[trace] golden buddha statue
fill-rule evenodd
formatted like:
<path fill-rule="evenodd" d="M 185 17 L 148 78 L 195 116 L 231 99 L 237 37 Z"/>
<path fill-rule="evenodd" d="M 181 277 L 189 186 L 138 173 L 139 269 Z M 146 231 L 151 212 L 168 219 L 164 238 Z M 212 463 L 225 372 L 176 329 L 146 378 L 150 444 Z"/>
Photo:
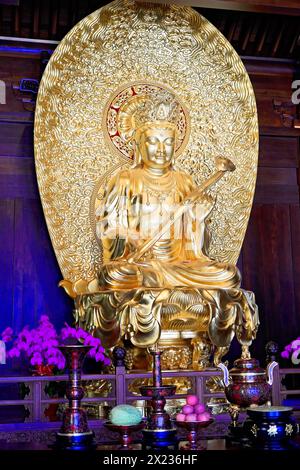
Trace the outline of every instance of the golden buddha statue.
<path fill-rule="evenodd" d="M 106 348 L 124 344 L 127 349 L 126 359 L 131 368 L 143 368 L 142 358 L 149 347 L 157 343 L 162 350 L 162 366 L 169 369 L 204 368 L 213 360 L 216 365 L 227 351 L 234 335 L 242 346 L 242 353 L 245 357 L 258 328 L 258 313 L 253 294 L 240 288 L 240 274 L 235 264 L 239 254 L 250 214 L 256 179 L 258 148 L 258 126 L 254 92 L 241 60 L 226 40 L 206 19 L 188 7 L 137 3 L 132 0 L 117 0 L 88 16 L 64 39 L 51 58 L 39 89 L 35 125 L 35 157 L 40 192 L 51 240 L 64 278 L 60 284 L 75 301 L 75 323 L 98 336 Z M 219 155 L 214 174 L 214 157 Z M 219 186 L 214 185 L 224 176 Z"/>
<path fill-rule="evenodd" d="M 99 273 L 99 288 L 104 289 L 117 289 L 194 287 L 206 289 L 233 288 L 239 287 L 241 278 L 238 270 L 235 266 L 211 260 L 206 253 L 209 240 L 207 220 L 214 205 L 214 199 L 206 192 L 216 179 L 212 178 L 205 184 L 205 189 L 197 188 L 190 176 L 174 167 L 174 159 L 177 131 L 176 120 L 179 113 L 179 106 L 171 92 L 165 91 L 152 96 L 137 96 L 128 101 L 120 111 L 124 117 L 130 113 L 132 131 L 129 137 L 134 143 L 134 163 L 131 168 L 119 171 L 110 180 L 106 186 L 102 202 L 97 211 L 97 234 L 102 243 L 104 264 Z M 233 171 L 235 167 L 229 159 L 219 158 L 217 164 L 219 172 L 217 179 L 227 171 Z"/>
<path fill-rule="evenodd" d="M 179 106 L 174 95 L 168 91 L 162 90 L 151 94 L 133 96 L 121 106 L 118 119 L 118 132 L 131 141 L 134 151 L 134 161 L 132 167 L 116 171 L 108 181 L 95 212 L 97 237 L 103 248 L 103 264 L 99 269 L 98 278 L 87 284 L 77 283 L 75 287 L 81 289 L 75 299 L 75 317 L 79 325 L 94 332 L 108 348 L 123 341 L 137 348 L 146 348 L 158 342 L 165 352 L 162 356 L 162 363 L 165 368 L 178 368 L 185 367 L 203 368 L 207 366 L 214 347 L 214 361 L 217 365 L 228 350 L 235 333 L 242 346 L 244 357 L 249 354 L 248 350 L 258 326 L 258 316 L 253 294 L 240 289 L 241 278 L 238 269 L 233 265 L 215 261 L 207 255 L 210 240 L 209 227 L 209 216 L 216 202 L 207 191 L 229 171 L 234 171 L 235 165 L 228 159 L 220 156 L 216 161 L 217 170 L 198 188 L 189 174 L 176 169 L 174 161 L 177 135 L 177 123 Z M 137 364 L 141 365 L 140 352 L 136 351 Z M 128 360 L 134 368 L 135 361 L 132 357 Z M 68 290 L 67 280 L 61 283 Z"/>

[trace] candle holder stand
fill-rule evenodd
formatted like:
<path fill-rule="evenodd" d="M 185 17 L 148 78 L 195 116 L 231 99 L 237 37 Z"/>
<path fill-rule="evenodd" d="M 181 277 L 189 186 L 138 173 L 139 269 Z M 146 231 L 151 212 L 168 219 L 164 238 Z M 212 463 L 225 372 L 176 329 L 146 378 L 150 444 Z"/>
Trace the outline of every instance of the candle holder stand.
<path fill-rule="evenodd" d="M 152 409 L 147 421 L 146 427 L 143 431 L 144 439 L 144 447 L 150 446 L 152 448 L 156 448 L 174 446 L 176 447 L 176 434 L 177 430 L 169 415 L 165 410 L 166 398 L 170 397 L 175 394 L 176 389 L 176 385 L 169 385 L 165 386 L 162 384 L 161 361 L 161 351 L 156 349 L 149 351 L 153 357 L 153 386 L 144 386 L 140 388 L 141 395 L 150 398 L 150 402 Z"/>
<path fill-rule="evenodd" d="M 89 429 L 86 413 L 81 407 L 81 401 L 84 395 L 83 388 L 81 382 L 81 373 L 83 361 L 92 346 L 86 346 L 82 344 L 64 345 L 59 348 L 65 357 L 69 374 L 69 378 L 67 386 L 66 395 L 69 401 L 69 405 L 63 415 L 62 425 L 60 430 L 56 435 L 56 448 L 63 450 L 87 450 L 95 448 L 94 432 Z"/>

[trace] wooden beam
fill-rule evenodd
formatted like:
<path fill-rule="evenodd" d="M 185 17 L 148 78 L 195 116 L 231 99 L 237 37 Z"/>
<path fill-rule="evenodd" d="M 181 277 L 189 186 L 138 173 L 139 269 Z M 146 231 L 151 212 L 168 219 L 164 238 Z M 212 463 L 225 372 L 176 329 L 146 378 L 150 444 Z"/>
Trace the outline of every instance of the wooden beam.
<path fill-rule="evenodd" d="M 0 5 L 10 5 L 19 6 L 20 1 L 18 0 L 0 0 Z"/>
<path fill-rule="evenodd" d="M 238 11 L 255 12 L 260 13 L 293 15 L 294 16 L 300 16 L 300 0 L 151 0 L 151 3 L 163 4 L 172 3 L 195 7 L 204 8 Z M 135 0 L 142 3 L 146 0 Z"/>

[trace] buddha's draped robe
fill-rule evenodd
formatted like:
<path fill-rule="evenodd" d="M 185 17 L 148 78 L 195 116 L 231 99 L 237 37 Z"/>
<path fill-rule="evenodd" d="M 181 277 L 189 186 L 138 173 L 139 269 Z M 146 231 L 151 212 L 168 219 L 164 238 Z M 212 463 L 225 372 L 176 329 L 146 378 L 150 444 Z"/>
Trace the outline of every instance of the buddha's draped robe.
<path fill-rule="evenodd" d="M 99 287 L 106 289 L 129 289 L 141 287 L 182 287 L 187 286 L 210 289 L 221 288 L 234 288 L 240 286 L 240 273 L 234 265 L 219 263 L 209 258 L 206 253 L 209 242 L 209 232 L 207 228 L 207 221 L 214 204 L 213 198 L 206 195 L 194 206 L 189 208 L 138 262 L 128 263 L 127 258 L 161 229 L 196 186 L 191 177 L 183 172 L 172 169 L 167 176 L 150 179 L 142 166 L 127 170 L 122 170 L 110 179 L 106 187 L 104 195 L 96 213 L 96 225 L 97 235 L 102 241 L 104 263 L 99 272 Z"/>

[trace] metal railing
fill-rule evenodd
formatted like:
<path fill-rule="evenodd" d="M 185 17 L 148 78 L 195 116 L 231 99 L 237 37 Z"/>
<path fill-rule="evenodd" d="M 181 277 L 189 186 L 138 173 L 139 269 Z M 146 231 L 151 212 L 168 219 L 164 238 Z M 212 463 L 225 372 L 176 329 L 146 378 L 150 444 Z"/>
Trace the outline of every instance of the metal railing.
<path fill-rule="evenodd" d="M 272 403 L 275 405 L 281 405 L 284 399 L 288 399 L 286 398 L 292 396 L 299 398 L 298 403 L 295 403 L 294 406 L 295 410 L 300 410 L 300 389 L 288 389 L 283 385 L 283 381 L 287 376 L 292 375 L 299 375 L 300 379 L 300 368 L 282 368 L 276 367 L 273 371 L 273 375 L 272 398 Z"/>
<path fill-rule="evenodd" d="M 26 376 L 0 377 L 0 391 L 3 384 L 16 384 L 27 388 L 27 394 L 23 397 L 8 399 L 0 399 L 0 407 L 23 406 L 29 410 L 29 416 L 26 418 L 27 422 L 36 423 L 44 423 L 48 421 L 45 415 L 45 409 L 52 404 L 59 404 L 68 403 L 64 397 L 58 398 L 51 398 L 47 393 L 45 389 L 47 385 L 52 382 L 65 382 L 69 379 L 67 375 L 60 375 L 58 376 Z M 88 404 L 99 404 L 107 402 L 112 406 L 120 404 L 129 403 L 138 400 L 144 400 L 146 398 L 129 391 L 130 383 L 139 379 L 152 379 L 152 373 L 131 373 L 126 371 L 125 367 L 115 367 L 115 373 L 109 374 L 95 374 L 83 375 L 82 379 L 84 383 L 92 381 L 109 381 L 111 384 L 111 391 L 105 396 L 85 396 L 81 402 Z M 209 369 L 211 370 L 199 371 L 190 370 L 186 371 L 168 371 L 163 374 L 164 379 L 171 378 L 178 378 L 183 377 L 191 380 L 191 392 L 196 394 L 199 398 L 200 402 L 207 402 L 213 398 L 225 398 L 224 393 L 219 391 L 214 392 L 209 389 L 207 385 L 207 380 L 214 378 L 222 379 L 222 373 L 216 369 Z M 300 369 L 280 369 L 276 366 L 274 373 L 272 392 L 272 403 L 279 406 L 285 398 L 289 396 L 300 396 L 300 390 L 286 390 L 282 384 L 282 379 L 290 374 L 300 374 Z M 176 394 L 173 398 L 182 398 L 187 395 Z M 1 424 L 2 430 L 11 423 Z M 300 409 L 300 398 L 299 400 L 299 411 Z"/>
<path fill-rule="evenodd" d="M 41 422 L 46 421 L 45 412 L 47 405 L 54 404 L 68 403 L 64 397 L 58 398 L 51 398 L 45 390 L 47 385 L 51 382 L 65 382 L 69 379 L 67 375 L 55 375 L 53 376 L 26 376 L 0 377 L 0 389 L 2 384 L 17 384 L 27 390 L 26 396 L 12 399 L 0 399 L 0 407 L 7 406 L 16 406 L 21 405 L 29 410 L 29 416 L 25 419 L 32 422 Z M 85 396 L 82 401 L 84 403 L 100 404 L 108 401 L 112 406 L 120 404 L 129 403 L 136 400 L 147 400 L 146 398 L 129 391 L 129 387 L 130 383 L 139 379 L 152 379 L 152 373 L 128 373 L 124 367 L 115 367 L 115 374 L 96 374 L 82 375 L 82 379 L 83 383 L 94 381 L 109 381 L 112 385 L 110 393 L 106 396 Z M 164 372 L 164 378 L 178 378 L 183 377 L 191 380 L 191 391 L 197 395 L 201 402 L 205 402 L 212 398 L 221 398 L 225 397 L 223 392 L 212 392 L 207 389 L 206 385 L 206 381 L 212 377 L 220 377 L 223 375 L 218 369 L 206 371 L 173 371 Z M 183 398 L 185 394 L 176 394 L 174 398 Z"/>

